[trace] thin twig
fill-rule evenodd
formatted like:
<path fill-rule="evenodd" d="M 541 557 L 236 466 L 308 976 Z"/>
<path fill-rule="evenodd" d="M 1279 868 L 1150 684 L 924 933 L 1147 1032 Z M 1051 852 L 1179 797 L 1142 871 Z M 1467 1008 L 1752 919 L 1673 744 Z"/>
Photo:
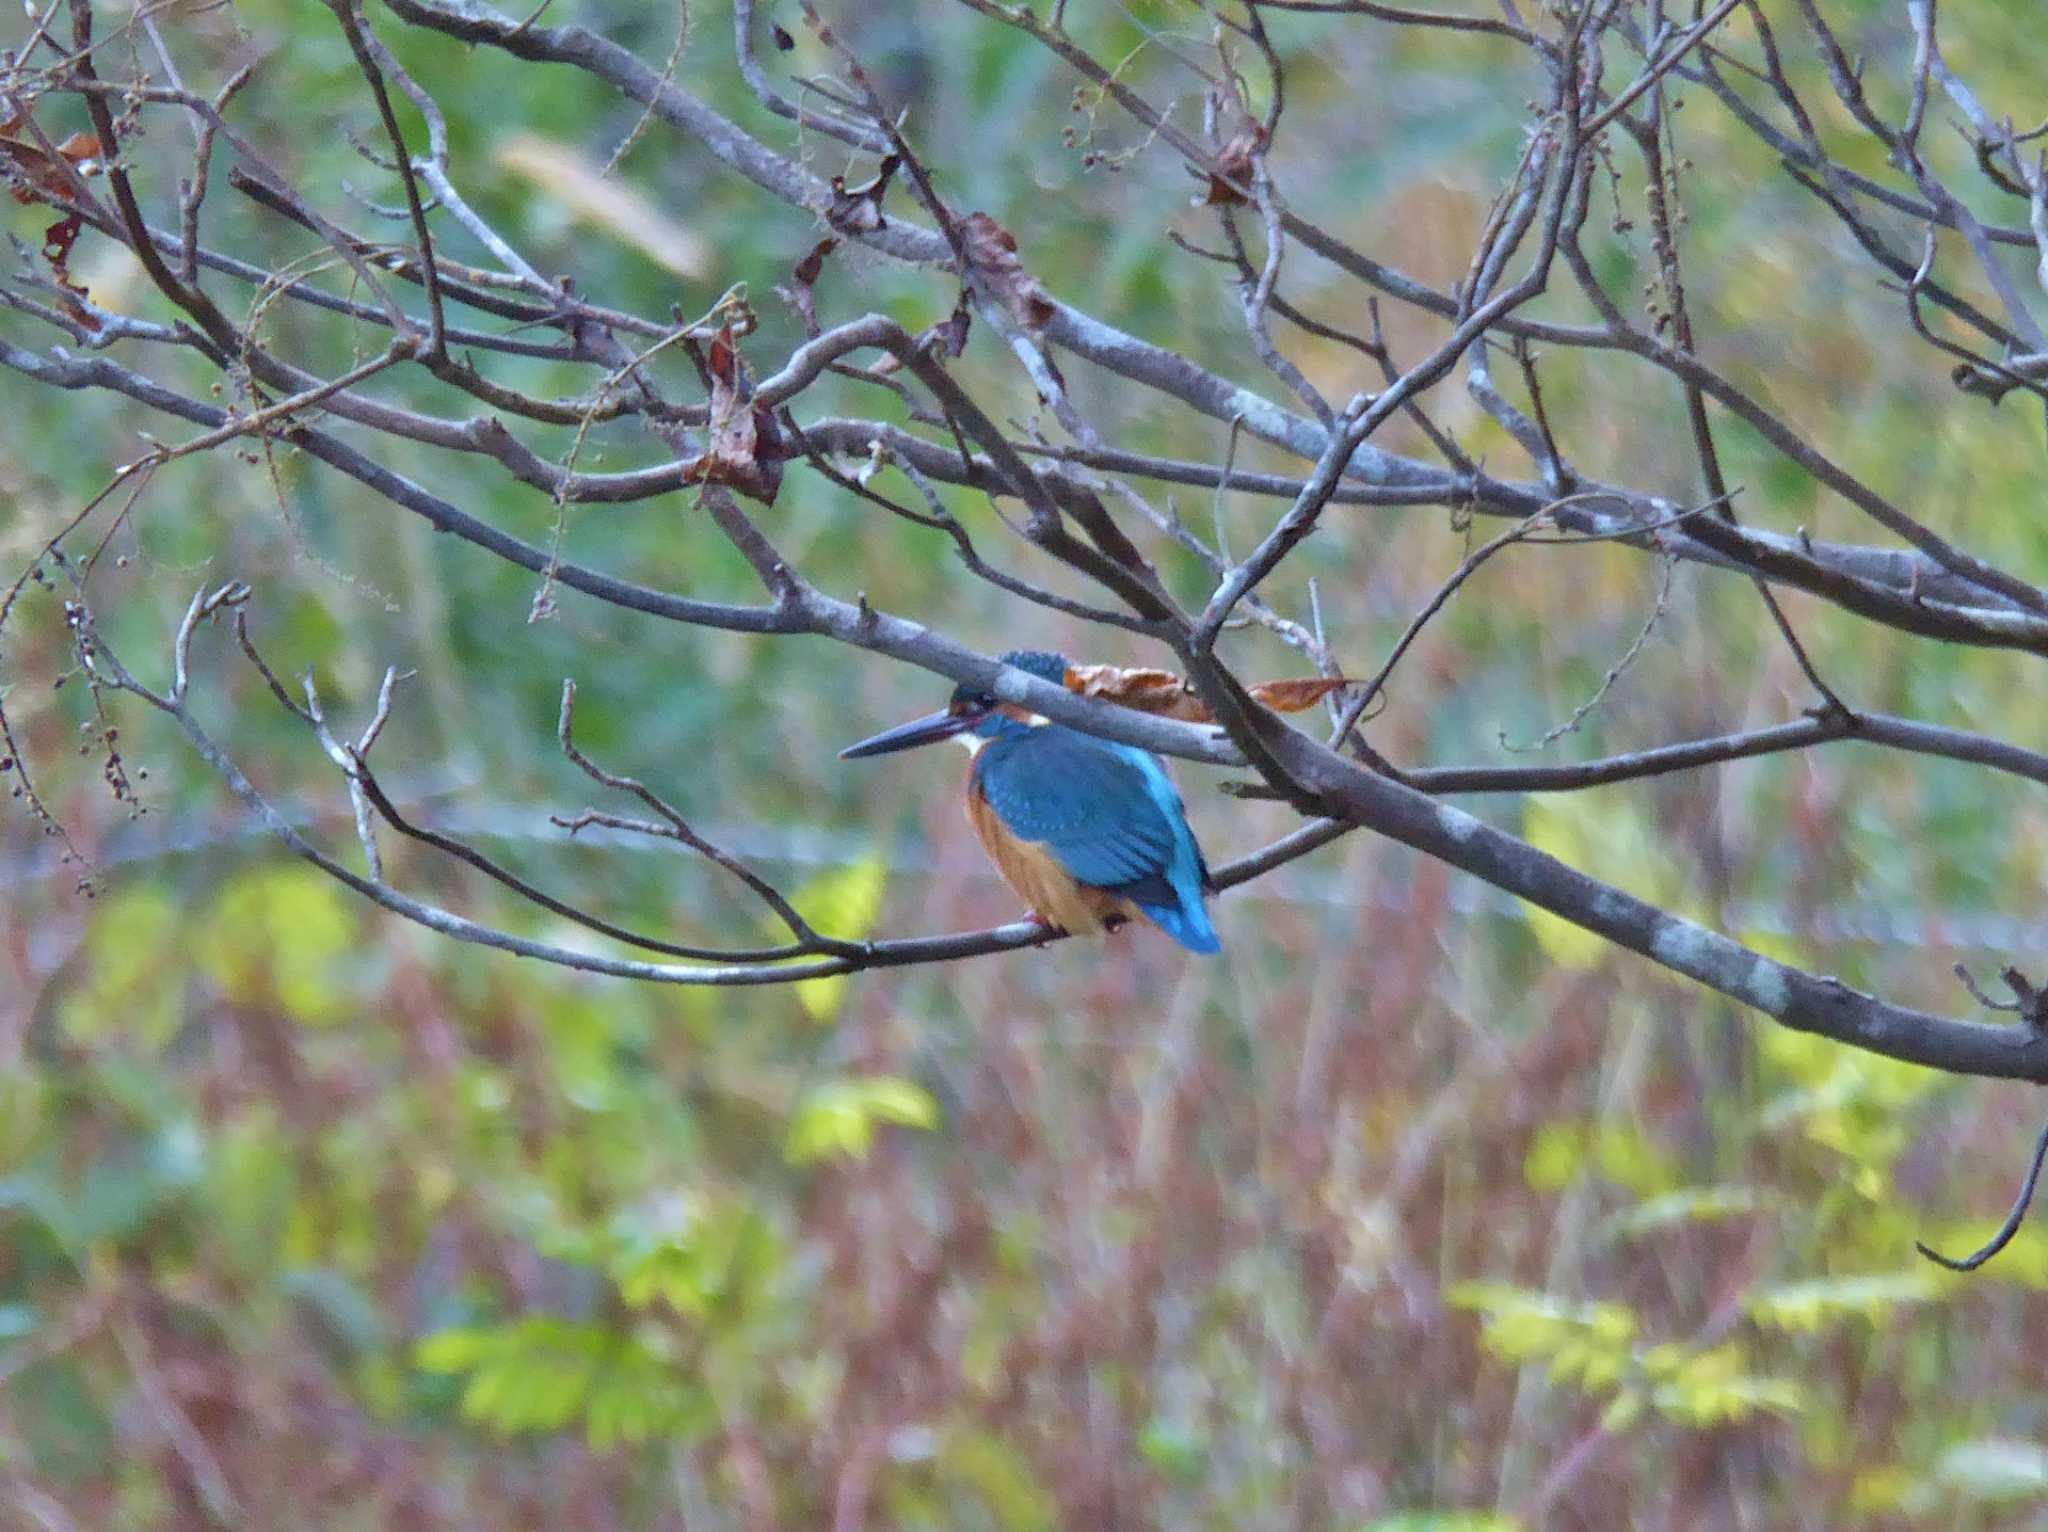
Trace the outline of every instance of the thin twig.
<path fill-rule="evenodd" d="M 2044 1123 L 2034 1147 L 2026 1176 L 2006 1218 L 1998 1230 L 1985 1244 L 1968 1256 L 1955 1258 L 1941 1254 L 1922 1241 L 1915 1240 L 1915 1248 L 1920 1255 L 1948 1270 L 1965 1273 L 1975 1271 L 2006 1248 L 2017 1234 L 2034 1196 L 2048 1150 L 2048 1123 Z"/>

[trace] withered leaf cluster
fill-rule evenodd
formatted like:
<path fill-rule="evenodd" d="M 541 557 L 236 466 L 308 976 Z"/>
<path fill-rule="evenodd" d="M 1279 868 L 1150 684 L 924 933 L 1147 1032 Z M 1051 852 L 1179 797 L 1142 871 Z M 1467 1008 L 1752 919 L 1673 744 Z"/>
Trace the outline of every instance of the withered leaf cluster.
<path fill-rule="evenodd" d="M 1123 706 L 1184 721 L 1200 723 L 1214 722 L 1213 714 L 1183 676 L 1158 668 L 1127 668 L 1108 665 L 1069 665 L 1064 681 L 1068 689 L 1080 695 L 1111 701 Z M 1247 692 L 1265 707 L 1281 714 L 1307 710 L 1350 683 L 1340 676 L 1284 679 L 1250 684 Z"/>
<path fill-rule="evenodd" d="M 755 402 L 738 353 L 730 323 L 721 329 L 706 351 L 703 363 L 710 385 L 708 438 L 706 450 L 683 466 L 683 483 L 721 485 L 766 504 L 772 504 L 778 494 L 790 448 L 784 433 L 769 409 Z"/>
<path fill-rule="evenodd" d="M 1026 270 L 1018 256 L 1018 245 L 1014 236 L 986 213 L 975 211 L 960 219 L 959 228 L 973 275 L 991 293 L 999 298 L 1019 323 L 1034 332 L 1041 329 L 1056 313 L 1056 305 L 1039 281 Z"/>
<path fill-rule="evenodd" d="M 80 175 L 97 175 L 103 152 L 99 139 L 91 133 L 75 133 L 53 146 L 54 156 L 38 144 L 20 136 L 28 119 L 19 112 L 0 124 L 0 147 L 14 200 L 23 206 L 39 203 L 62 205 L 71 202 L 72 182 L 63 166 Z M 59 286 L 84 297 L 86 289 L 71 279 L 68 267 L 69 256 L 84 225 L 80 215 L 68 212 L 49 225 L 44 234 L 43 253 Z M 75 305 L 68 305 L 74 318 L 94 326 L 88 313 Z"/>

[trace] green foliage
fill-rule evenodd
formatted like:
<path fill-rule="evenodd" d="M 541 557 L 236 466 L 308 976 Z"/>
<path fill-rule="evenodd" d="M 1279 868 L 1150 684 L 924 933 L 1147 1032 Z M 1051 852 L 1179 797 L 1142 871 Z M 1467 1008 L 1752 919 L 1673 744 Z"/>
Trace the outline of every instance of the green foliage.
<path fill-rule="evenodd" d="M 1057 1505 L 1027 1460 L 1010 1444 L 986 1431 L 965 1430 L 952 1435 L 941 1447 L 935 1463 L 936 1475 L 972 1494 L 1005 1532 L 1054 1532 L 1060 1525 Z"/>
<path fill-rule="evenodd" d="M 1852 1167 L 1852 1187 L 1873 1201 L 1890 1190 L 1890 1167 L 1907 1142 L 1911 1110 L 1943 1082 L 1940 1073 L 1904 1062 L 1849 1052 L 1808 1034 L 1780 1029 L 1761 1034 L 1759 1046 L 1766 1061 L 1792 1084 L 1764 1106 L 1759 1123 L 1765 1130 L 1795 1123 L 1806 1138 L 1843 1156 Z"/>
<path fill-rule="evenodd" d="M 1595 1174 L 1646 1198 L 1674 1191 L 1680 1174 L 1672 1158 L 1636 1128 L 1626 1123 L 1565 1120 L 1544 1124 L 1534 1136 L 1524 1162 L 1524 1176 L 1533 1191 L 1558 1191 L 1582 1174 Z"/>
<path fill-rule="evenodd" d="M 99 1470 L 117 1442 L 112 1414 L 88 1370 L 72 1357 L 62 1355 L 31 1364 L 8 1378 L 10 1398 L 35 1402 L 33 1410 L 24 1410 L 18 1445 L 22 1457 L 61 1481 L 87 1478 Z"/>
<path fill-rule="evenodd" d="M 1929 1267 L 1910 1271 L 1823 1278 L 1753 1291 L 1744 1300 L 1745 1311 L 1760 1324 L 1785 1331 L 1816 1331 L 1846 1319 L 1860 1318 L 1874 1324 L 1884 1322 L 1900 1306 L 1922 1302 L 1936 1295 L 1945 1284 L 1937 1270 Z"/>
<path fill-rule="evenodd" d="M 1156 1416 L 1146 1422 L 1138 1436 L 1137 1446 L 1145 1461 L 1169 1479 L 1185 1484 L 1198 1483 L 1207 1459 L 1208 1440 L 1201 1432 L 1185 1422 Z"/>
<path fill-rule="evenodd" d="M 1710 1185 L 1675 1190 L 1650 1197 L 1615 1214 L 1603 1226 L 1603 1232 L 1617 1238 L 1639 1238 L 1653 1235 L 1677 1225 L 1742 1218 L 1765 1210 L 1770 1200 L 1754 1188 L 1736 1185 Z"/>
<path fill-rule="evenodd" d="M 179 1016 L 178 995 L 160 981 L 182 937 L 180 908 L 168 889 L 146 884 L 121 889 L 106 904 L 93 923 L 87 941 L 84 967 L 89 980 L 64 997 L 60 1021 L 68 1034 L 88 1044 L 114 1037 L 143 1050 L 161 1047 L 169 1041 Z"/>
<path fill-rule="evenodd" d="M 888 869 L 881 857 L 871 855 L 816 874 L 791 896 L 790 903 L 806 921 L 823 935 L 849 941 L 863 941 L 871 932 L 880 913 Z M 830 1022 L 838 1013 L 846 996 L 849 979 L 845 974 L 800 981 L 792 987 L 807 1014 L 816 1022 Z"/>
<path fill-rule="evenodd" d="M 1679 1423 L 1698 1428 L 1738 1422 L 1759 1410 L 1794 1415 L 1807 1407 L 1807 1393 L 1796 1380 L 1754 1375 L 1746 1349 L 1732 1342 L 1700 1349 L 1668 1343 L 1650 1348 L 1641 1356 L 1641 1371 L 1648 1385 L 1647 1402 L 1660 1413 Z"/>
<path fill-rule="evenodd" d="M 641 1327 L 625 1332 L 604 1325 L 575 1323 L 550 1317 L 532 1317 L 497 1326 L 448 1329 L 423 1339 L 415 1350 L 416 1364 L 426 1371 L 464 1377 L 460 1406 L 465 1417 L 507 1434 L 552 1432 L 578 1421 L 593 1448 L 689 1435 L 706 1427 L 715 1416 L 708 1399 L 680 1373 L 676 1354 L 660 1332 Z"/>
<path fill-rule="evenodd" d="M 1606 1402 L 1601 1418 L 1606 1429 L 1620 1434 L 1639 1426 L 1648 1410 L 1685 1427 L 1704 1428 L 1740 1421 L 1759 1411 L 1793 1415 L 1806 1406 L 1806 1395 L 1796 1381 L 1755 1374 L 1745 1348 L 1732 1342 L 1706 1346 L 1642 1342 L 1638 1315 L 1618 1303 L 1567 1304 L 1547 1295 L 1490 1283 L 1466 1282 L 1447 1290 L 1446 1302 L 1482 1315 L 1482 1340 L 1503 1361 L 1543 1365 L 1551 1379 Z"/>
<path fill-rule="evenodd" d="M 1672 859 L 1656 827 L 1645 818 L 1639 801 L 1617 791 L 1529 797 L 1523 800 L 1521 832 L 1529 844 L 1577 869 L 1617 885 L 1671 913 L 1696 918 L 1696 906 L 1678 863 Z M 1568 969 L 1583 970 L 1598 966 L 1609 948 L 1606 939 L 1531 905 L 1518 906 L 1547 956 Z"/>
<path fill-rule="evenodd" d="M 1627 1307 L 1610 1303 L 1568 1303 L 1543 1294 L 1492 1283 L 1468 1282 L 1455 1285 L 1444 1294 L 1447 1304 L 1479 1312 L 1485 1320 L 1483 1338 L 1491 1351 L 1511 1362 L 1540 1362 L 1562 1381 L 1581 1381 L 1588 1389 L 1602 1392 L 1616 1383 L 1627 1369 L 1638 1330 L 1638 1319 Z"/>
<path fill-rule="evenodd" d="M 293 1019 L 317 1026 L 353 1015 L 349 969 L 356 960 L 359 912 L 336 883 L 306 863 L 291 861 L 256 866 L 235 875 L 225 884 L 197 926 L 195 950 L 198 966 L 232 1002 L 249 1003 L 273 997 Z"/>
<path fill-rule="evenodd" d="M 150 1223 L 178 1205 L 203 1174 L 204 1143 L 196 1124 L 188 1119 L 176 1118 L 153 1124 L 132 1125 L 108 1138 L 90 1157 L 74 1165 L 53 1148 L 47 1148 L 14 1173 L 0 1180 L 0 1211 L 32 1215 L 62 1252 L 81 1257 L 97 1244 L 128 1239 L 145 1233 Z"/>
<path fill-rule="evenodd" d="M 939 1109 L 931 1095 L 913 1082 L 891 1077 L 874 1076 L 830 1081 L 809 1088 L 799 1100 L 791 1120 L 785 1152 L 790 1163 L 803 1165 L 838 1156 L 862 1160 L 871 1148 L 878 1124 L 891 1123 L 930 1131 L 939 1127 Z"/>
<path fill-rule="evenodd" d="M 661 1233 L 637 1230 L 615 1233 L 605 1263 L 624 1305 L 638 1310 L 662 1304 L 694 1321 L 708 1319 L 722 1306 L 732 1310 L 760 1297 L 788 1254 L 769 1223 L 753 1210 L 734 1206 L 707 1210 L 685 1210 L 680 1228 Z"/>
<path fill-rule="evenodd" d="M 1803 1229 L 1820 1270 L 1790 1279 L 1752 1278 L 1738 1297 L 1746 1331 L 1708 1341 L 1656 1337 L 1633 1306 L 1561 1297 L 1498 1283 L 1468 1282 L 1449 1290 L 1448 1301 L 1479 1313 L 1485 1347 L 1507 1363 L 1541 1365 L 1551 1380 L 1599 1403 L 1601 1427 L 1620 1436 L 1641 1433 L 1659 1422 L 1690 1429 L 1720 1428 L 1759 1417 L 1799 1417 L 1808 1451 L 1823 1463 L 1849 1452 L 1821 1389 L 1786 1368 L 1816 1345 L 1863 1330 L 1898 1336 L 1912 1316 L 1977 1289 L 1930 1265 L 1885 1269 L 1915 1231 L 1894 1205 L 1897 1161 L 1913 1141 L 1912 1123 L 1941 1082 L 1933 1072 L 1835 1048 L 1800 1033 L 1772 1029 L 1758 1034 L 1759 1097 L 1739 1128 L 1752 1143 L 1815 1159 L 1828 1178 L 1806 1203 L 1788 1202 L 1765 1186 L 1689 1180 L 1681 1163 L 1629 1121 L 1565 1118 L 1544 1123 L 1530 1136 L 1522 1177 L 1533 1190 L 1550 1193 L 1593 1186 L 1616 1205 L 1595 1226 L 1595 1242 L 1628 1241 L 1647 1248 L 1769 1218 Z M 1912 1463 L 1875 1464 L 1858 1473 L 1846 1498 L 1857 1516 L 1932 1515 L 1955 1500 L 2026 1496 L 2040 1455 L 2031 1445 L 1975 1439 L 1960 1446 L 1922 1446 Z M 2007 1282 L 2034 1287 L 2048 1268 L 2048 1237 L 2023 1229 Z M 1952 1223 L 1935 1232 L 1958 1249 L 1981 1240 L 1982 1226 Z"/>

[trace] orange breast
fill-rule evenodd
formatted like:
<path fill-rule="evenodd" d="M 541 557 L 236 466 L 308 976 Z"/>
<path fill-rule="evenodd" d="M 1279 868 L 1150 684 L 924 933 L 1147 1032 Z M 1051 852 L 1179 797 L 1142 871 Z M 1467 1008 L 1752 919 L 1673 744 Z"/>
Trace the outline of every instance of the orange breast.
<path fill-rule="evenodd" d="M 1022 840 L 1006 827 L 969 776 L 965 816 L 999 873 L 1039 916 L 1070 933 L 1081 934 L 1099 931 L 1116 918 L 1134 918 L 1137 912 L 1130 900 L 1079 883 L 1039 844 Z"/>

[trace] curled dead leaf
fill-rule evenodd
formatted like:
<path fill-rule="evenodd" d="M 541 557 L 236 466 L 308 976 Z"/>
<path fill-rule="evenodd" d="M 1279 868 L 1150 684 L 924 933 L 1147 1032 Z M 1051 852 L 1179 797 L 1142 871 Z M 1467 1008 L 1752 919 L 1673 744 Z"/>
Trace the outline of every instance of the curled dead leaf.
<path fill-rule="evenodd" d="M 1287 679 L 1257 683 L 1247 688 L 1253 698 L 1275 713 L 1290 713 L 1305 711 L 1351 683 L 1343 678 L 1314 677 Z"/>
<path fill-rule="evenodd" d="M 15 173 L 11 177 L 13 198 L 23 205 L 51 199 L 71 200 L 71 182 L 57 162 L 38 145 L 15 136 L 26 119 L 18 114 L 0 125 L 0 150 Z M 56 155 L 80 175 L 90 176 L 99 174 L 103 150 L 98 137 L 89 133 L 75 133 L 55 146 Z"/>
<path fill-rule="evenodd" d="M 1210 722 L 1210 712 L 1181 676 L 1157 668 L 1126 668 L 1108 665 L 1069 665 L 1065 679 L 1068 689 L 1084 696 L 1095 697 L 1146 712 L 1193 722 Z"/>
<path fill-rule="evenodd" d="M 74 185 L 71 174 L 93 176 L 101 172 L 103 149 L 98 137 L 90 133 L 75 133 L 54 146 L 54 155 L 18 135 L 28 118 L 19 112 L 0 125 L 0 165 L 6 170 L 12 197 L 21 205 L 48 203 L 63 206 L 72 200 Z M 68 262 L 84 226 L 81 215 L 67 212 L 46 227 L 41 250 L 59 290 L 59 306 L 87 329 L 97 332 L 101 323 L 81 301 L 89 291 L 72 277 Z"/>
<path fill-rule="evenodd" d="M 1207 194 L 1198 205 L 1239 205 L 1249 200 L 1239 188 L 1251 185 L 1254 158 L 1266 145 L 1267 135 L 1263 125 L 1254 121 L 1244 122 L 1224 145 L 1208 178 Z"/>
<path fill-rule="evenodd" d="M 1205 723 L 1214 721 L 1212 713 L 1183 677 L 1157 668 L 1127 668 L 1108 665 L 1069 665 L 1065 679 L 1068 689 L 1082 696 L 1095 697 L 1146 712 L 1190 722 Z M 1311 677 L 1262 682 L 1246 688 L 1261 705 L 1280 713 L 1303 712 L 1350 683 L 1342 678 Z"/>
<path fill-rule="evenodd" d="M 930 347 L 949 357 L 961 356 L 967 342 L 970 325 L 970 313 L 964 298 L 948 318 L 931 327 L 917 338 L 920 348 Z"/>
<path fill-rule="evenodd" d="M 842 234 L 855 235 L 880 228 L 883 221 L 881 204 L 891 180 L 902 164 L 899 156 L 892 154 L 881 160 L 875 176 L 858 187 L 849 187 L 843 176 L 833 176 L 830 181 L 834 198 L 826 211 L 826 220 L 829 227 Z"/>
<path fill-rule="evenodd" d="M 837 246 L 838 240 L 827 238 L 819 241 L 794 269 L 794 275 L 797 281 L 806 285 L 814 284 L 820 275 L 824 258 Z"/>
<path fill-rule="evenodd" d="M 769 505 L 775 500 L 790 451 L 784 433 L 770 410 L 753 402 L 729 323 L 714 337 L 703 362 L 711 381 L 707 449 L 683 466 L 683 482 L 720 484 Z"/>
<path fill-rule="evenodd" d="M 72 248 L 83 227 L 82 217 L 77 214 L 70 214 L 50 224 L 44 233 L 43 254 L 52 266 L 58 270 L 61 279 Z"/>
<path fill-rule="evenodd" d="M 986 213 L 972 212 L 958 222 L 972 274 L 1010 310 L 1017 320 L 1029 330 L 1038 331 L 1052 318 L 1057 308 L 1042 284 L 1025 269 L 1018 256 L 1015 237 Z"/>
<path fill-rule="evenodd" d="M 83 175 L 92 176 L 99 172 L 102 147 L 97 136 L 91 133 L 81 132 L 72 134 L 56 146 L 58 154 L 69 162 Z"/>
<path fill-rule="evenodd" d="M 840 244 L 836 236 L 819 240 L 793 270 L 793 284 L 788 287 L 779 287 L 775 290 L 798 311 L 808 336 L 815 338 L 821 333 L 816 316 L 814 288 L 822 272 L 824 260 Z"/>

